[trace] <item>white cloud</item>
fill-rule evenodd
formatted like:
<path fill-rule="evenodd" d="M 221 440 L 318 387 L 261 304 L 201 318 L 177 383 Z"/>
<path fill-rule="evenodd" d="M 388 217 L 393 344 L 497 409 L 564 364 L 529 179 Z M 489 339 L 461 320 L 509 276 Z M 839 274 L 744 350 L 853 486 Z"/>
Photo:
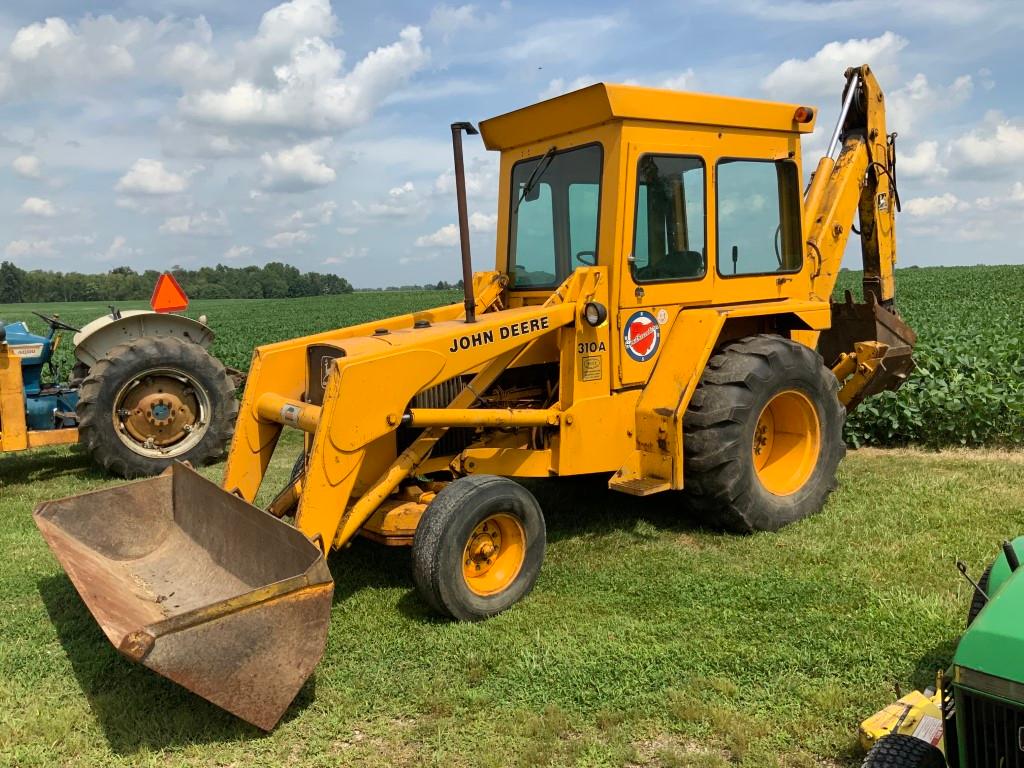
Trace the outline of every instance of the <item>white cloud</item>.
<path fill-rule="evenodd" d="M 253 254 L 253 248 L 249 246 L 242 246 L 237 245 L 229 247 L 224 253 L 222 257 L 228 260 L 234 260 L 247 257 Z"/>
<path fill-rule="evenodd" d="M 159 232 L 163 234 L 198 236 L 205 237 L 226 235 L 230 233 L 228 220 L 224 211 L 218 209 L 216 212 L 202 211 L 198 213 L 169 217 L 159 226 Z"/>
<path fill-rule="evenodd" d="M 309 242 L 311 237 L 307 231 L 303 230 L 291 231 L 280 232 L 270 237 L 264 242 L 264 246 L 271 249 L 290 248 Z"/>
<path fill-rule="evenodd" d="M 970 205 L 949 192 L 937 196 L 914 198 L 903 203 L 902 209 L 911 216 L 924 218 L 942 215 L 957 210 L 966 210 Z"/>
<path fill-rule="evenodd" d="M 46 199 L 37 197 L 28 197 L 22 204 L 19 210 L 21 214 L 46 218 L 51 218 L 57 215 L 56 209 L 52 202 Z"/>
<path fill-rule="evenodd" d="M 339 254 L 330 256 L 324 259 L 323 264 L 328 265 L 337 265 L 346 263 L 353 260 L 365 258 L 369 252 L 368 247 L 355 247 L 353 246 L 346 249 Z"/>
<path fill-rule="evenodd" d="M 365 204 L 358 201 L 353 201 L 351 214 L 354 218 L 385 219 L 405 219 L 425 215 L 428 209 L 425 201 L 412 181 L 406 181 L 401 185 L 391 188 L 383 199 L 370 202 Z"/>
<path fill-rule="evenodd" d="M 584 75 L 567 82 L 564 78 L 558 78 L 552 79 L 544 90 L 539 94 L 539 98 L 543 100 L 549 99 L 584 88 L 597 82 L 597 79 L 589 75 Z"/>
<path fill-rule="evenodd" d="M 493 154 L 471 158 L 466 163 L 465 174 L 467 197 L 483 196 L 489 199 L 496 197 L 497 193 L 497 159 Z M 450 167 L 436 178 L 434 185 L 434 192 L 440 195 L 452 195 L 455 190 L 454 169 Z"/>
<path fill-rule="evenodd" d="M 689 68 L 677 75 L 667 78 L 660 83 L 658 87 L 674 90 L 683 91 L 693 90 L 695 86 L 696 78 L 694 70 Z"/>
<path fill-rule="evenodd" d="M 460 240 L 458 226 L 454 224 L 448 224 L 429 234 L 418 237 L 414 244 L 419 247 L 450 247 L 458 244 Z M 493 233 L 497 222 L 497 215 L 474 212 L 467 218 L 471 232 Z"/>
<path fill-rule="evenodd" d="M 19 29 L 10 45 L 9 52 L 14 60 L 23 62 L 35 60 L 49 50 L 56 51 L 70 43 L 75 37 L 70 28 L 64 20 L 60 18 L 51 17 L 40 23 L 36 23 L 23 28 Z"/>
<path fill-rule="evenodd" d="M 418 27 L 404 27 L 396 42 L 370 52 L 347 73 L 342 74 L 343 53 L 325 38 L 331 35 L 337 24 L 327 0 L 291 0 L 264 13 L 256 38 L 239 47 L 236 79 L 225 88 L 207 88 L 186 92 L 179 102 L 180 112 L 196 122 L 229 126 L 264 128 L 290 127 L 307 133 L 344 130 L 366 122 L 383 99 L 426 63 L 428 55 L 422 44 L 422 33 Z"/>
<path fill-rule="evenodd" d="M 5 247 L 5 253 L 8 257 L 15 258 L 30 256 L 48 257 L 58 255 L 52 239 L 21 239 L 12 241 Z"/>
<path fill-rule="evenodd" d="M 23 155 L 15 158 L 12 162 L 12 167 L 16 174 L 25 178 L 39 179 L 41 175 L 41 163 L 38 157 L 31 155 Z"/>
<path fill-rule="evenodd" d="M 896 56 L 907 44 L 907 39 L 887 30 L 878 37 L 829 42 L 808 59 L 791 58 L 783 62 L 762 80 L 762 89 L 774 97 L 798 101 L 821 96 L 835 96 L 843 85 L 842 74 L 846 68 L 870 62 L 875 73 L 893 68 Z"/>
<path fill-rule="evenodd" d="M 416 246 L 421 247 L 446 247 L 456 245 L 459 241 L 459 232 L 456 224 L 448 224 L 430 234 L 418 237 L 415 242 Z"/>
<path fill-rule="evenodd" d="M 600 50 L 604 40 L 622 29 L 622 17 L 618 15 L 594 15 L 575 18 L 551 19 L 523 30 L 519 38 L 498 52 L 500 56 L 516 62 L 526 61 L 532 63 L 540 60 L 547 64 L 578 58 L 581 48 Z"/>
<path fill-rule="evenodd" d="M 957 167 L 990 173 L 1010 172 L 1016 169 L 1015 165 L 1024 160 L 1024 127 L 1007 119 L 998 113 L 991 113 L 986 116 L 984 124 L 951 141 L 948 147 L 951 162 Z"/>
<path fill-rule="evenodd" d="M 115 188 L 119 191 L 131 194 L 164 195 L 180 193 L 187 188 L 188 182 L 185 176 L 177 174 L 167 170 L 161 161 L 144 158 L 139 158 L 118 182 Z"/>
<path fill-rule="evenodd" d="M 932 87 L 923 73 L 918 73 L 902 87 L 893 91 L 888 94 L 886 123 L 889 130 L 896 130 L 901 136 L 912 132 L 916 122 L 927 122 L 926 118 L 936 113 L 945 112 L 967 100 L 973 91 L 973 78 L 969 75 L 958 76 L 949 86 Z"/>
<path fill-rule="evenodd" d="M 302 144 L 286 149 L 281 150 L 274 154 L 264 153 L 261 158 L 264 174 L 261 183 L 264 189 L 283 192 L 300 192 L 329 184 L 335 180 L 336 172 L 324 162 L 321 148 L 329 145 L 329 140 L 310 144 Z"/>
<path fill-rule="evenodd" d="M 948 171 L 942 164 L 939 158 L 939 145 L 937 141 L 921 141 L 910 151 L 899 151 L 897 157 L 897 167 L 900 177 L 922 179 L 930 179 L 948 176 Z"/>
<path fill-rule="evenodd" d="M 97 258 L 102 261 L 128 260 L 142 253 L 141 249 L 136 249 L 128 246 L 126 238 L 122 235 L 118 235 L 113 238 L 110 245 L 104 253 L 97 254 Z"/>
<path fill-rule="evenodd" d="M 431 30 L 438 33 L 446 43 L 459 30 L 477 25 L 481 23 L 476 6 L 472 4 L 453 6 L 442 4 L 432 8 L 427 27 Z"/>
<path fill-rule="evenodd" d="M 967 4 L 961 0 L 903 0 L 897 4 L 886 0 L 747 0 L 742 3 L 728 4 L 729 11 L 751 15 L 774 22 L 798 22 L 802 24 L 813 22 L 834 22 L 850 19 L 858 21 L 880 15 L 893 15 L 938 24 L 966 24 L 978 21 L 988 16 L 1006 17 L 1009 10 L 1004 0 L 975 0 Z"/>
<path fill-rule="evenodd" d="M 328 200 L 304 209 L 296 210 L 276 222 L 279 229 L 302 228 L 308 229 L 332 223 L 338 205 L 333 200 Z"/>

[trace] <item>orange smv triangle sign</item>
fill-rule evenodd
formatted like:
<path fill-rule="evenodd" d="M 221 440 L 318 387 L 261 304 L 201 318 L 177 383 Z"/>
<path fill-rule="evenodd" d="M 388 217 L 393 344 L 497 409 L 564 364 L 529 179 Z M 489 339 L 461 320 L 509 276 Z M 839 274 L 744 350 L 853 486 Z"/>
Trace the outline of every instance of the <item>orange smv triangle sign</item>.
<path fill-rule="evenodd" d="M 170 272 L 164 272 L 158 279 L 151 298 L 151 307 L 155 312 L 164 313 L 183 311 L 188 307 L 189 301 L 187 296 L 174 277 Z"/>

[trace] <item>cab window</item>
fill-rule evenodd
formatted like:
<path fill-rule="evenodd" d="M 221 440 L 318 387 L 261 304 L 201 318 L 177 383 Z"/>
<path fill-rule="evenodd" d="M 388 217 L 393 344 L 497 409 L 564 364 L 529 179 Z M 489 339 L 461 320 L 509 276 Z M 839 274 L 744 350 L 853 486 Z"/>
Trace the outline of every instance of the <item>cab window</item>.
<path fill-rule="evenodd" d="M 705 234 L 705 166 L 701 157 L 661 155 L 644 155 L 638 163 L 636 205 L 632 268 L 634 278 L 638 283 L 700 279 L 706 272 L 707 252 Z"/>
<path fill-rule="evenodd" d="M 717 231 L 718 273 L 726 277 L 800 271 L 802 264 L 802 253 L 800 227 L 800 191 L 796 165 L 789 161 L 770 161 L 729 159 L 718 162 L 716 173 L 718 227 Z"/>
<path fill-rule="evenodd" d="M 596 264 L 597 258 L 602 151 L 600 145 L 589 145 L 565 151 L 551 151 L 543 156 L 522 161 L 513 166 L 510 220 L 509 256 L 511 287 L 520 289 L 549 288 L 558 285 L 579 266 Z"/>

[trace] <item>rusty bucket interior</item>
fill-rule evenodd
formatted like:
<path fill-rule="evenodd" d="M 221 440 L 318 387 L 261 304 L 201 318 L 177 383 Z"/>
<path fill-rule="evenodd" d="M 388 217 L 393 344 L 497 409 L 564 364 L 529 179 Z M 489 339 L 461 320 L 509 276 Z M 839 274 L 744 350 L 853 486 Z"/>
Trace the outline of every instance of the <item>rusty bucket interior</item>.
<path fill-rule="evenodd" d="M 916 334 L 896 312 L 876 302 L 871 294 L 866 302 L 854 302 L 851 292 L 847 291 L 843 302 L 834 302 L 831 307 L 832 315 L 831 328 L 821 333 L 818 343 L 818 350 L 827 366 L 834 366 L 842 354 L 852 352 L 857 342 L 878 341 L 888 346 L 878 370 L 866 388 L 858 394 L 857 402 L 882 391 L 894 391 L 900 388 L 916 366 L 912 354 L 917 338 Z"/>
<path fill-rule="evenodd" d="M 294 528 L 225 491 L 180 463 L 159 477 L 40 504 L 33 514 L 39 529 L 107 637 L 120 652 L 262 729 L 273 729 L 318 662 L 325 647 L 334 583 L 320 549 Z"/>

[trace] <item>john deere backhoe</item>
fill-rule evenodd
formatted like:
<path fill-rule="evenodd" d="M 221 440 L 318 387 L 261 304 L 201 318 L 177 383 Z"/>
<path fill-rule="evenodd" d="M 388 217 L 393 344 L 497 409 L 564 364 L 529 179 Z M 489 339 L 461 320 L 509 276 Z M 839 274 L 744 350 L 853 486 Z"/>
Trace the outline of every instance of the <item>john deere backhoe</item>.
<path fill-rule="evenodd" d="M 463 303 L 259 347 L 253 358 L 221 489 L 180 464 L 159 478 L 40 505 L 35 514 L 39 528 L 110 640 L 121 652 L 264 729 L 274 726 L 323 653 L 334 587 L 324 557 L 361 534 L 387 545 L 411 545 L 414 581 L 424 600 L 440 613 L 462 620 L 482 619 L 504 610 L 531 591 L 545 553 L 545 525 L 537 500 L 512 478 L 609 473 L 611 490 L 641 496 L 668 492 L 718 525 L 738 531 L 772 530 L 820 510 L 835 482 L 845 412 L 871 393 L 898 387 L 912 368 L 913 333 L 894 313 L 895 159 L 880 88 L 867 66 L 847 71 L 840 121 L 805 193 L 801 194 L 801 137 L 814 129 L 814 108 L 601 83 L 480 123 L 485 146 L 501 153 L 496 269 L 471 273 L 461 138 L 477 131 L 468 123 L 452 124 L 466 297 Z M 252 506 L 283 428 L 305 432 L 305 446 L 290 483 L 265 512 Z M 850 231 L 859 233 L 864 263 L 864 301 L 833 304 L 830 299 Z"/>

